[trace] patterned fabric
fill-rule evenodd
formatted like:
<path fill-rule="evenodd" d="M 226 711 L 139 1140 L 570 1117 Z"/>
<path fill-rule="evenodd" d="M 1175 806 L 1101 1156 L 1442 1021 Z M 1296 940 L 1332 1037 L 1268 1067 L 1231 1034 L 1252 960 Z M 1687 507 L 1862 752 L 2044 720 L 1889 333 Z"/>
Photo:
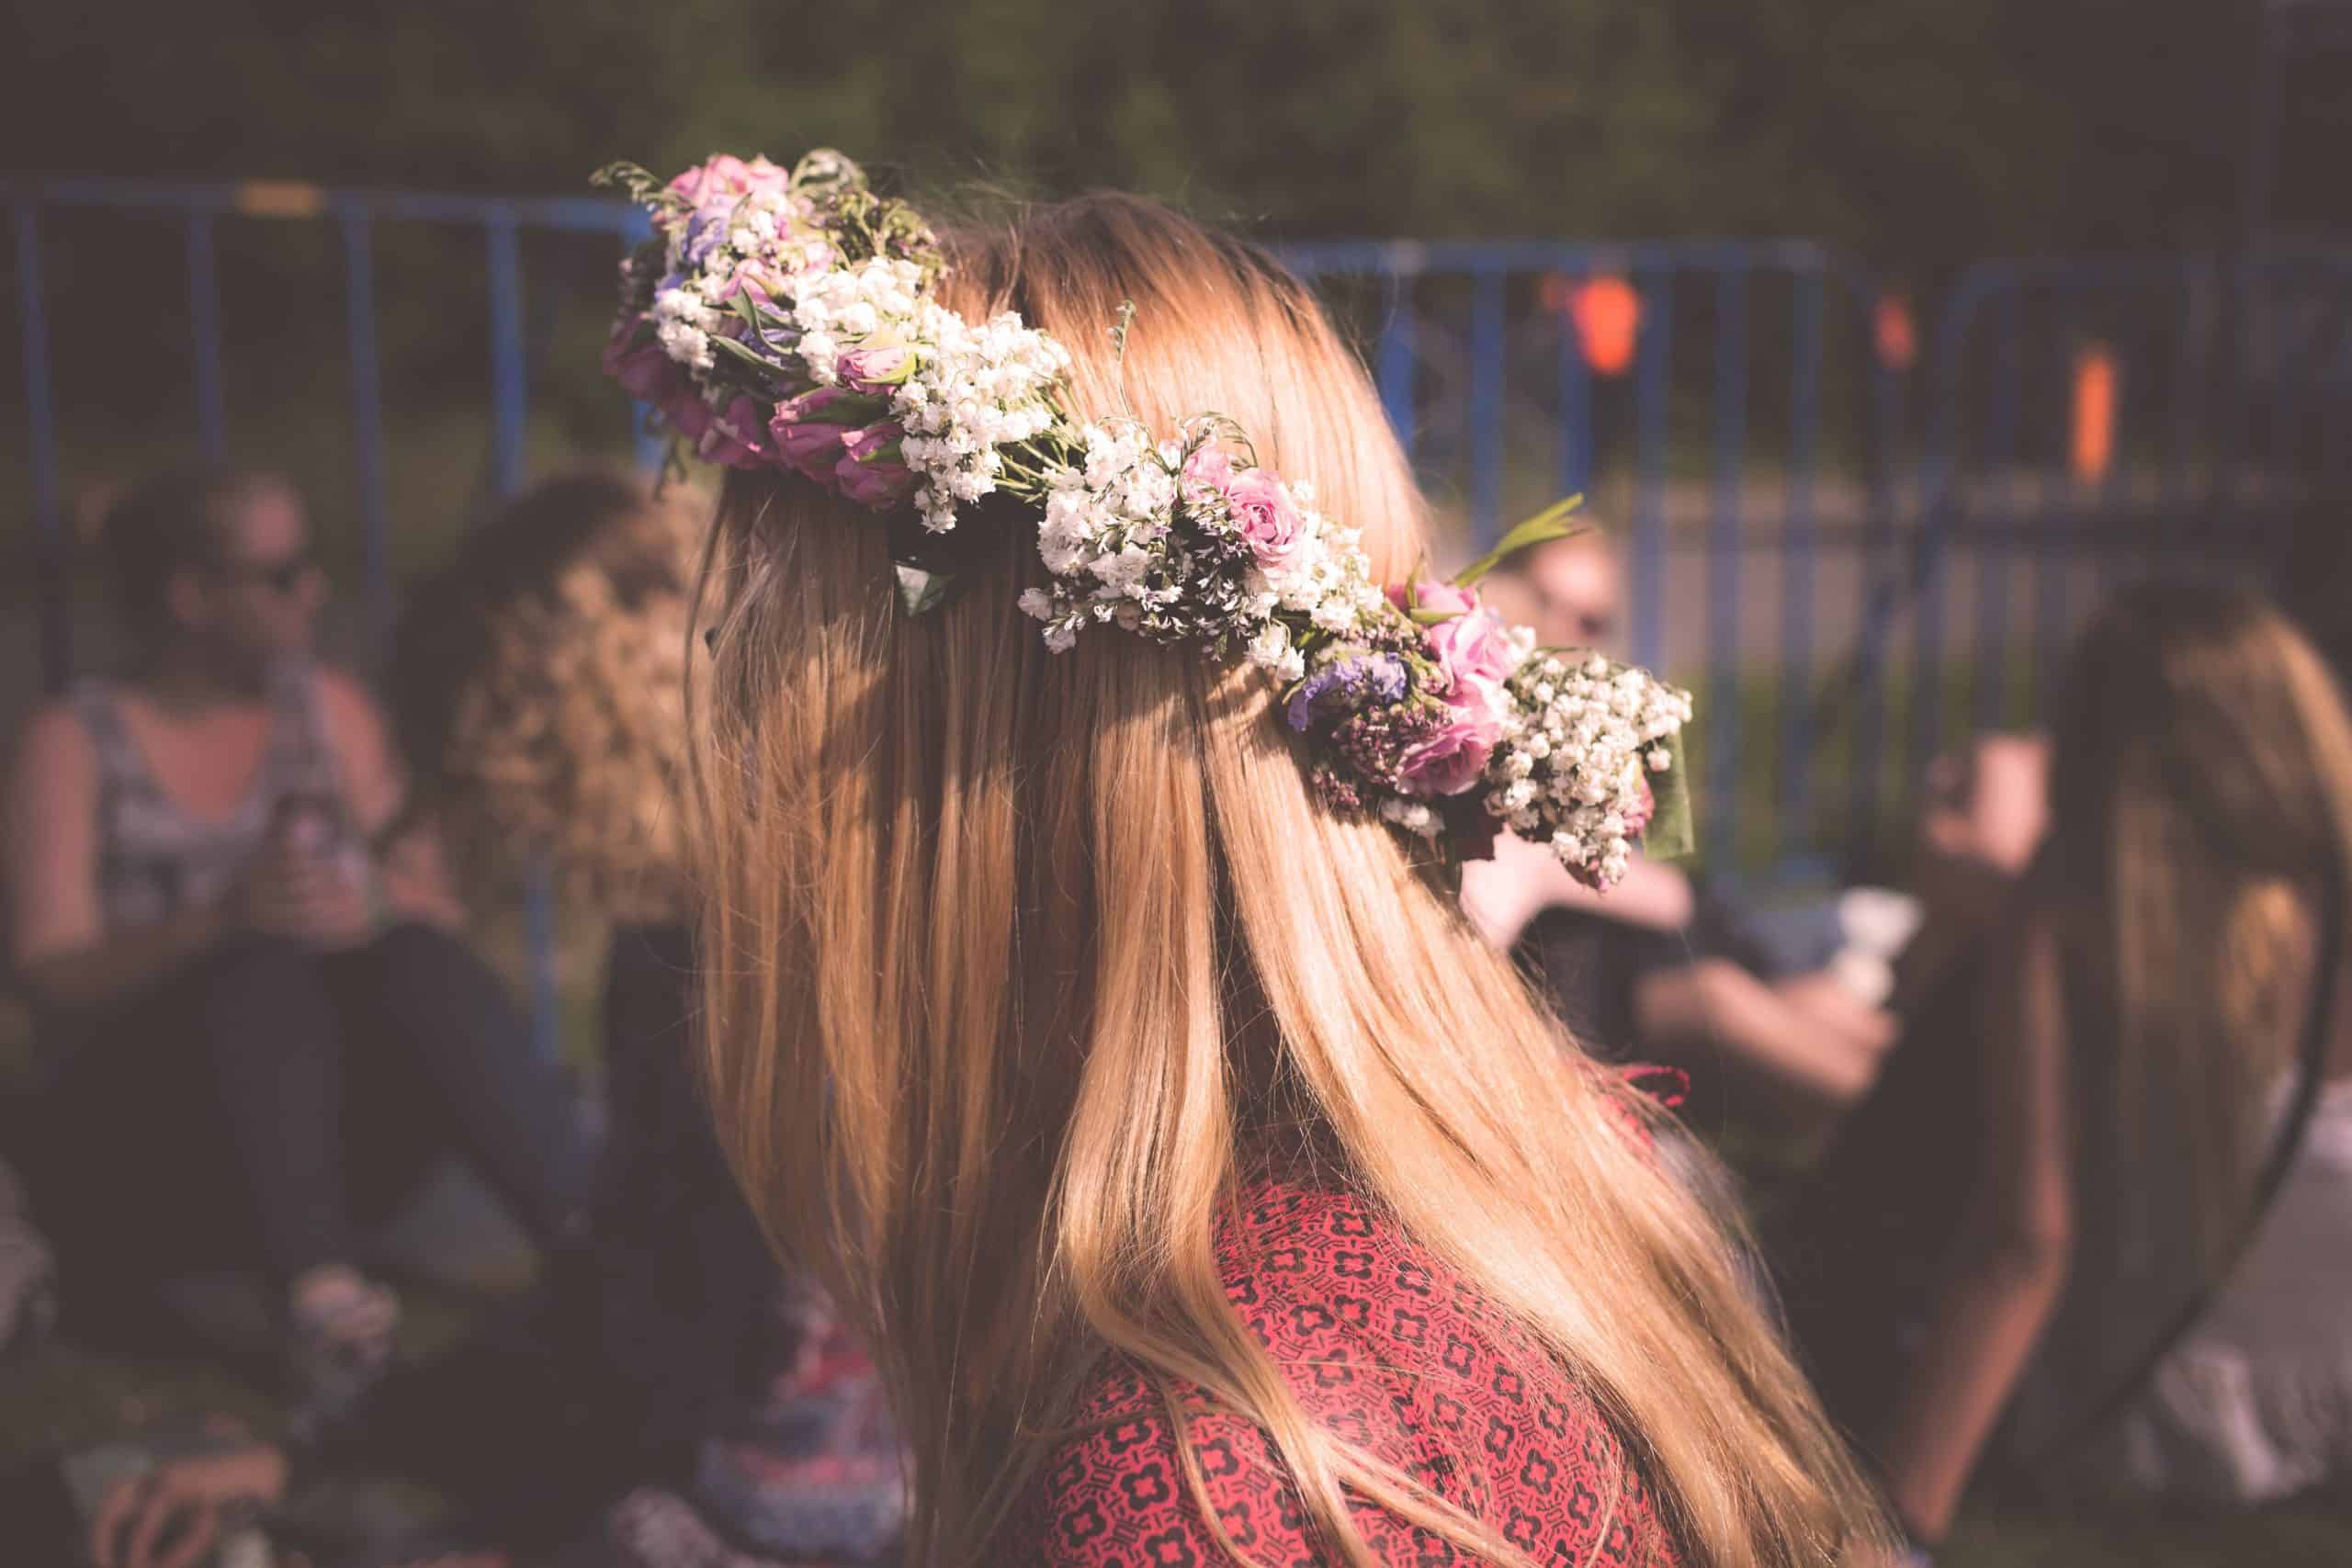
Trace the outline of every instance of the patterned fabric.
<path fill-rule="evenodd" d="M 266 840 L 281 801 L 318 802 L 325 837 L 321 852 L 364 875 L 368 863 L 365 847 L 340 805 L 343 798 L 314 670 L 305 661 L 288 661 L 274 670 L 268 682 L 269 731 L 261 768 L 245 797 L 224 821 L 192 818 L 177 807 L 155 778 L 121 714 L 118 682 L 90 676 L 74 682 L 71 700 L 96 753 L 100 795 L 97 813 L 99 901 L 102 919 L 109 931 L 136 928 L 220 898 Z"/>
<path fill-rule="evenodd" d="M 804 1280 L 792 1277 L 777 1293 L 774 1328 L 783 1359 L 728 1430 L 702 1443 L 691 1482 L 678 1489 L 641 1487 L 615 1506 L 605 1523 L 613 1562 L 627 1568 L 761 1568 L 766 1564 L 865 1564 L 892 1558 L 907 1513 L 902 1459 L 876 1370 L 823 1294 Z"/>
<path fill-rule="evenodd" d="M 1534 1562 L 1666 1568 L 1680 1562 L 1648 1488 L 1620 1439 L 1574 1378 L 1467 1284 L 1355 1197 L 1275 1181 L 1256 1186 L 1218 1240 L 1227 1295 L 1286 1373 L 1308 1415 L 1339 1437 L 1403 1470 L 1512 1542 Z M 1181 1440 L 1159 1394 L 1130 1359 L 1111 1358 L 1080 1400 L 1072 1435 L 1047 1461 L 989 1560 L 1069 1568 L 1187 1568 L 1231 1562 L 1218 1531 L 1251 1563 L 1298 1568 L 1327 1562 L 1261 1430 L 1180 1386 L 1188 1431 Z M 1464 1565 L 1478 1560 L 1365 1499 L 1351 1498 L 1352 1520 L 1382 1562 Z M 1178 1442 L 1186 1441 L 1204 1478 L 1216 1529 L 1203 1515 L 1183 1473 Z"/>

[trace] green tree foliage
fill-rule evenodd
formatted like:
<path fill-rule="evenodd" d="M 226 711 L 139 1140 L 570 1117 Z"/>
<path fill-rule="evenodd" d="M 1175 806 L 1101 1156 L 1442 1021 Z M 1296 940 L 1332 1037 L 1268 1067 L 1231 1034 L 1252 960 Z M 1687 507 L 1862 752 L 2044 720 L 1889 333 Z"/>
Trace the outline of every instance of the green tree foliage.
<path fill-rule="evenodd" d="M 2247 7 L 2147 6 L 2125 0 L 989 0 L 928 6 L 905 0 L 676 0 L 656 6 L 602 0 L 432 0 L 333 9 L 279 0 L 203 0 L 170 6 L 102 0 L 79 6 L 19 7 L 0 90 L 6 162 L 35 170 L 291 177 L 389 186 L 568 191 L 610 156 L 675 164 L 719 144 L 781 154 L 824 141 L 928 180 L 1141 187 L 1289 234 L 1819 234 L 1900 268 L 2009 248 L 2144 244 L 2210 236 L 2231 210 L 2252 32 Z"/>

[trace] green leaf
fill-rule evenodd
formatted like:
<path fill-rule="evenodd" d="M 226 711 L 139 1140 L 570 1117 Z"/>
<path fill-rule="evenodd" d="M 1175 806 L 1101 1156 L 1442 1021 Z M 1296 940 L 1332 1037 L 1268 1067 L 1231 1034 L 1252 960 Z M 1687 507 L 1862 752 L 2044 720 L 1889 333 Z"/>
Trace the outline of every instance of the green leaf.
<path fill-rule="evenodd" d="M 1459 572 L 1453 581 L 1457 587 L 1470 588 L 1514 554 L 1540 544 L 1572 536 L 1585 529 L 1565 520 L 1584 500 L 1579 493 L 1564 499 L 1510 529 L 1492 550 Z"/>
<path fill-rule="evenodd" d="M 1416 624 L 1425 626 L 1435 626 L 1442 625 L 1456 618 L 1454 613 L 1447 611 L 1416 608 L 1406 612 Z"/>
<path fill-rule="evenodd" d="M 1656 801 L 1656 810 L 1641 839 L 1643 852 L 1651 858 L 1663 860 L 1685 857 L 1695 850 L 1694 806 L 1682 737 L 1679 732 L 1658 743 L 1669 752 L 1669 766 L 1664 773 L 1645 772 Z"/>
<path fill-rule="evenodd" d="M 764 376 L 772 378 L 779 374 L 781 367 L 775 362 L 755 352 L 738 340 L 713 333 L 708 338 L 713 346 L 722 348 L 756 368 Z"/>
<path fill-rule="evenodd" d="M 954 580 L 947 574 L 927 570 L 903 563 L 893 563 L 902 608 L 909 615 L 921 615 L 935 608 L 948 597 Z"/>

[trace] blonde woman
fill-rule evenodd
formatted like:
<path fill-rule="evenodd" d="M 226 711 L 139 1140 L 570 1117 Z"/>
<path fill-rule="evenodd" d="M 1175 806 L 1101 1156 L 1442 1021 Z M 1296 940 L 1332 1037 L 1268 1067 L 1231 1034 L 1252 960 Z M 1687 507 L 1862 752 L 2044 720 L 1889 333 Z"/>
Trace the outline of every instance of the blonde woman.
<path fill-rule="evenodd" d="M 936 531 L 953 474 L 908 502 L 863 429 L 824 445 L 796 422 L 832 399 L 672 404 L 673 424 L 731 474 L 718 513 L 706 609 L 714 658 L 695 679 L 708 1073 L 724 1142 L 769 1233 L 861 1314 L 914 1451 L 910 1562 L 1064 1564 L 1477 1561 L 1815 1564 L 1846 1558 L 1871 1537 L 1871 1508 L 1832 1434 L 1769 1327 L 1740 1292 L 1731 1243 L 1655 1166 L 1640 1130 L 1645 1107 L 1589 1065 L 1456 913 L 1430 853 L 1378 817 L 1332 804 L 1332 764 L 1300 722 L 1319 699 L 1198 649 L 1049 620 L 1069 582 L 1040 566 L 1039 508 L 1006 492 L 1030 461 L 1017 446 L 1005 486 Z M 1420 501 L 1358 362 L 1307 290 L 1263 253 L 1141 199 L 1105 194 L 974 225 L 944 240 L 934 299 L 963 323 L 1014 310 L 1069 355 L 1063 373 L 1072 418 L 1169 433 L 1212 408 L 1250 434 L 1261 471 L 1316 486 L 1316 506 L 1368 528 L 1377 561 L 1401 579 L 1419 554 Z M 673 245 L 707 278 L 724 275 L 705 243 L 723 177 L 778 182 L 774 220 L 807 187 L 728 159 L 679 178 Z M 616 336 L 615 368 L 644 396 L 699 350 L 688 330 Z M 962 448 L 890 444 L 935 476 Z"/>
<path fill-rule="evenodd" d="M 2251 592 L 2209 582 L 2157 582 L 2126 591 L 2086 630 L 2052 719 L 2045 793 L 2039 750 L 2012 740 L 1980 755 L 1969 811 L 1940 837 L 2010 883 L 1988 953 L 1917 1010 L 1931 1025 L 1904 1045 L 1880 1094 L 1860 1111 L 1803 1223 L 1838 1258 L 1801 1262 L 1790 1293 L 1832 1400 L 1883 1455 L 1894 1498 L 1918 1536 L 1940 1535 L 1981 1459 L 2064 1495 L 2248 1504 L 2346 1482 L 2352 1434 L 2352 1339 L 2341 1306 L 2352 1286 L 2352 1032 L 2341 1012 L 2341 896 L 2352 871 L 2352 716 L 2322 659 L 2279 612 Z"/>

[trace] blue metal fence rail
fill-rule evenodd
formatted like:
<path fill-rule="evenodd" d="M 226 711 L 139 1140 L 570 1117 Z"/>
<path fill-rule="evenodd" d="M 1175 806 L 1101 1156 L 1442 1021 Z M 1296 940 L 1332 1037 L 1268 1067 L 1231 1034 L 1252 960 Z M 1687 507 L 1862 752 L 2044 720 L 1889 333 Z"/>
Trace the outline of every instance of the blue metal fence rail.
<path fill-rule="evenodd" d="M 2119 299 L 2165 327 L 2169 388 L 2161 398 L 2133 382 L 2125 395 L 2134 441 L 2160 424 L 2159 525 L 2132 544 L 2188 541 L 2190 513 L 2234 491 L 2240 419 L 2224 420 L 2217 442 L 2199 398 L 2211 368 L 2191 325 L 2199 300 L 2220 291 L 2244 321 L 2256 313 L 2267 273 L 2188 258 L 1982 265 L 1964 274 L 1937 321 L 1922 377 L 1928 425 L 1916 469 L 1906 427 L 1909 376 L 1877 353 L 1872 325 L 1880 291 L 1867 273 L 1809 243 L 1330 242 L 1288 245 L 1283 256 L 1306 276 L 1371 291 L 1374 381 L 1397 434 L 1426 477 L 1454 479 L 1474 535 L 1493 537 L 1516 476 L 1589 493 L 1610 479 L 1626 502 L 1633 656 L 1704 683 L 1705 854 L 1724 866 L 1761 840 L 1779 857 L 1845 847 L 1822 820 L 1878 821 L 1885 759 L 1916 764 L 1947 740 L 1942 689 L 1956 629 L 1973 645 L 1972 721 L 2000 722 L 2015 691 L 2005 652 L 2022 634 L 2045 669 L 2076 609 L 2069 553 L 2114 549 L 2094 524 L 2128 502 L 2120 476 L 2084 491 L 2029 436 L 2051 431 L 2046 316 L 2053 299 L 2115 312 Z M 184 228 L 195 434 L 209 454 L 230 449 L 217 227 L 222 219 L 311 220 L 340 229 L 364 627 L 380 649 L 395 611 L 375 243 L 388 224 L 458 224 L 480 234 L 489 318 L 487 377 L 492 486 L 504 493 L 525 483 L 530 399 L 524 238 L 543 231 L 635 240 L 642 215 L 602 197 L 503 198 L 246 184 L 183 185 L 84 178 L 11 185 L 31 506 L 44 575 L 40 605 L 44 676 L 54 685 L 73 661 L 42 235 L 47 215 L 78 209 L 175 217 Z M 1625 386 L 1608 386 L 1564 310 L 1533 306 L 1539 279 L 1573 284 L 1607 275 L 1628 280 L 1642 310 Z M 2352 447 L 2346 374 L 2322 348 L 2267 411 L 2273 434 L 2325 417 L 2336 448 Z M 552 907 L 541 877 L 529 898 L 536 1018 L 548 1049 L 555 1028 Z M 1896 632 L 1907 615 L 1909 704 L 1903 735 L 1890 735 Z M 1948 602 L 1955 554 L 1973 561 L 1974 613 L 1955 622 Z M 1859 603 L 1860 621 L 1846 649 L 1825 648 L 1824 613 Z M 2295 263 L 2352 291 L 2352 265 L 2338 255 Z M 1816 776 L 1833 744 L 1847 761 L 1840 790 Z M 1769 752 L 1770 791 L 1740 788 Z M 1777 592 L 1757 592 L 1759 553 L 1777 573 Z M 1844 597 L 1825 588 L 1826 564 L 1854 584 Z M 1742 701 L 1751 687 L 1771 692 L 1770 710 Z M 2012 592 L 2019 567 L 2032 573 L 2028 601 Z M 1778 465 L 1777 496 L 1754 481 Z M 2135 344 L 2133 377 L 2155 352 Z"/>
<path fill-rule="evenodd" d="M 510 494 L 526 482 L 525 436 L 529 414 L 520 235 L 528 229 L 611 235 L 617 244 L 643 233 L 643 217 L 623 204 L 600 198 L 500 198 L 396 192 L 330 191 L 305 186 L 261 183 L 182 185 L 107 179 L 57 179 L 14 188 L 24 384 L 35 519 L 42 563 L 42 649 L 46 689 L 62 686 L 73 660 L 65 580 L 67 547 L 62 512 L 40 239 L 43 209 L 86 209 L 177 215 L 185 231 L 195 416 L 200 447 L 216 459 L 229 453 L 215 225 L 223 217 L 332 221 L 342 229 L 351 407 L 362 567 L 362 610 L 368 645 L 382 649 L 395 613 L 372 236 L 382 223 L 411 221 L 474 226 L 483 234 L 491 324 L 489 377 L 493 489 Z M 549 877 L 541 867 L 527 878 L 524 908 L 535 1048 L 549 1060 L 558 1053 L 559 1005 L 555 911 Z"/>
<path fill-rule="evenodd" d="M 1632 279 L 1642 304 L 1632 389 L 1631 626 L 1633 657 L 1653 666 L 1666 661 L 1672 564 L 1694 549 L 1703 557 L 1701 605 L 1674 604 L 1676 615 L 1704 615 L 1705 644 L 1696 651 L 1709 697 L 1702 721 L 1710 807 L 1703 818 L 1706 854 L 1717 865 L 1734 861 L 1747 822 L 1736 804 L 1754 801 L 1736 784 L 1743 752 L 1743 683 L 1751 661 L 1743 602 L 1751 542 L 1744 524 L 1755 386 L 1750 324 L 1754 294 L 1766 282 L 1790 287 L 1786 378 L 1779 383 L 1783 482 L 1780 556 L 1780 684 L 1772 735 L 1754 738 L 1777 751 L 1778 816 L 1809 823 L 1814 807 L 1814 744 L 1820 720 L 1807 679 L 1821 653 L 1813 633 L 1822 536 L 1815 509 L 1831 340 L 1864 344 L 1877 288 L 1868 274 L 1806 241 L 1641 243 L 1339 242 L 1286 246 L 1283 258 L 1309 277 L 1373 276 L 1381 282 L 1382 314 L 1373 360 L 1383 402 L 1410 457 L 1426 457 L 1417 375 L 1428 337 L 1445 324 L 1441 314 L 1415 308 L 1415 284 L 1432 279 L 1467 281 L 1461 337 L 1467 348 L 1464 391 L 1467 509 L 1476 536 L 1490 542 L 1500 526 L 1506 465 L 1503 410 L 1510 403 L 1507 291 L 1539 275 L 1576 282 L 1608 274 Z M 1549 411 L 1559 492 L 1589 491 L 1599 475 L 1593 374 L 1574 330 L 1563 316 L 1547 322 L 1522 320 L 1521 331 L 1556 341 Z M 1706 517 L 1700 530 L 1677 530 L 1673 514 L 1676 410 L 1700 399 L 1711 409 Z M 1867 411 L 1857 445 L 1892 463 L 1899 444 L 1902 400 L 1895 373 L 1858 363 L 1851 373 Z M 1709 387 L 1696 392 L 1679 384 L 1678 286 L 1711 286 Z M 1895 481 L 1890 473 L 1874 504 L 1883 504 Z"/>
<path fill-rule="evenodd" d="M 2332 455 L 2352 437 L 2352 255 L 2338 251 L 2270 252 L 2233 258 L 2197 254 L 1993 261 L 1968 269 L 1945 304 L 1928 362 L 1929 409 L 1918 473 L 1919 522 L 1872 600 L 1855 648 L 1860 725 L 1883 713 L 1894 621 L 1911 615 L 1909 729 L 1896 761 L 1914 772 L 1951 742 L 1950 586 L 1956 553 L 1973 556 L 1976 609 L 1964 712 L 1973 727 L 1993 728 L 2018 717 L 2018 698 L 2038 699 L 2057 671 L 2075 625 L 2121 570 L 2165 566 L 2278 577 L 2294 544 L 2296 508 L 2344 479 L 2321 473 L 2299 442 L 2307 418 L 2324 423 L 2321 449 Z M 2077 473 L 2063 449 L 2066 422 L 2047 416 L 2032 423 L 2052 437 L 2047 451 L 2027 444 L 2027 388 L 2068 385 L 2066 356 L 2096 343 L 2118 370 L 2109 462 L 2101 474 Z M 1875 767 L 1861 770 L 1860 825 L 1873 819 Z M 2333 315 L 2334 330 L 2301 327 L 2297 310 Z M 2012 594 L 2016 567 L 2030 574 L 2023 605 Z M 2013 668 L 2007 652 L 2020 638 L 2029 654 L 2022 671 Z M 1857 747 L 1866 758 L 1881 750 L 1874 729 Z"/>

